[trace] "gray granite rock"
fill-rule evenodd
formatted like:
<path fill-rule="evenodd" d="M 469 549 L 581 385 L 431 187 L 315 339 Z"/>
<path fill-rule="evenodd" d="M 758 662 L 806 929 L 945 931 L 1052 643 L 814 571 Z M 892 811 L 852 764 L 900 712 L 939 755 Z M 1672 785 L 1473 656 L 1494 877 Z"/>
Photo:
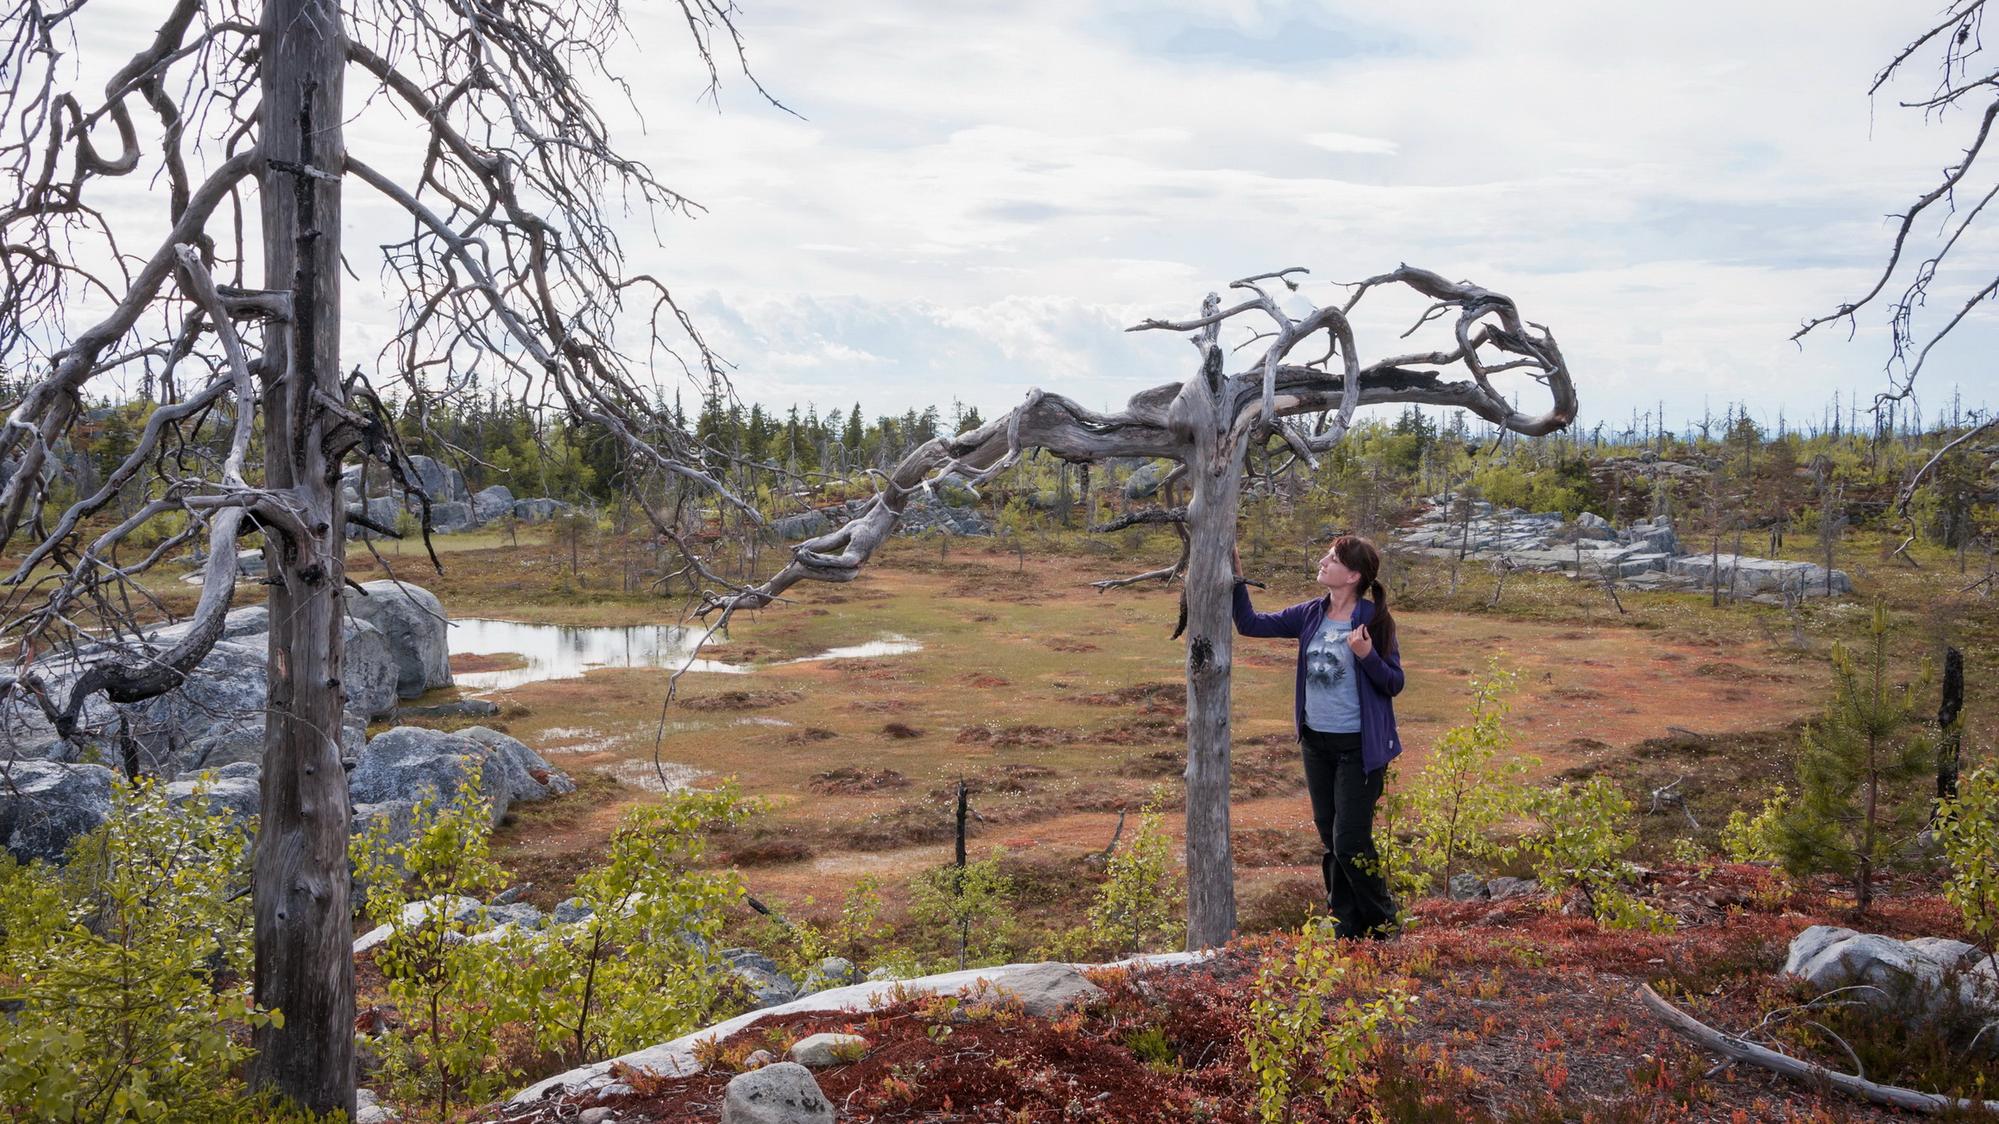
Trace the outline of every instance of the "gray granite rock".
<path fill-rule="evenodd" d="M 167 786 L 168 798 L 176 805 L 192 803 L 198 799 L 211 811 L 224 813 L 240 822 L 246 822 L 259 814 L 261 803 L 261 769 L 257 763 L 245 761 L 227 765 L 219 769 L 172 781 Z"/>
<path fill-rule="evenodd" d="M 515 499 L 510 489 L 504 485 L 496 484 L 481 490 L 471 496 L 470 503 L 473 520 L 481 525 L 500 518 L 512 516 Z"/>
<path fill-rule="evenodd" d="M 795 1042 L 789 1050 L 790 1061 L 811 1068 L 822 1068 L 852 1062 L 869 1047 L 869 1041 L 861 1035 L 822 1032 L 810 1035 Z"/>
<path fill-rule="evenodd" d="M 1105 992 L 1088 980 L 1071 964 L 1054 962 L 1031 965 L 1008 975 L 1003 989 L 1019 998 L 1027 1014 L 1050 1019 L 1070 1007 L 1091 1003 L 1102 998 Z"/>
<path fill-rule="evenodd" d="M 834 1106 L 823 1094 L 807 1068 L 794 1062 L 780 1062 L 734 1076 L 726 1087 L 722 1116 L 722 1124 L 831 1124 L 835 1119 Z"/>
<path fill-rule="evenodd" d="M 433 508 L 441 502 L 465 503 L 470 499 L 462 472 L 446 465 L 429 456 L 418 454 L 409 458 L 418 481 L 431 500 Z"/>
<path fill-rule="evenodd" d="M 527 523 L 535 523 L 546 522 L 567 509 L 568 505 L 556 500 L 547 498 L 517 499 L 513 506 L 514 519 Z"/>
<path fill-rule="evenodd" d="M 497 824 L 514 801 L 534 801 L 574 789 L 572 782 L 517 740 L 482 726 L 451 732 L 399 725 L 369 740 L 350 776 L 350 792 L 356 805 L 418 801 L 430 792 L 448 801 L 467 777 L 477 770 L 482 794 L 491 803 L 493 823 Z"/>
<path fill-rule="evenodd" d="M 350 590 L 344 601 L 350 616 L 376 626 L 386 636 L 397 667 L 397 690 L 401 698 L 413 698 L 431 689 L 451 685 L 448 650 L 447 621 L 441 602 L 426 589 L 390 579 L 381 579 L 360 584 L 360 595 Z"/>
<path fill-rule="evenodd" d="M 18 761 L 0 767 L 0 844 L 18 861 L 62 862 L 72 841 L 101 825 L 110 815 L 114 774 L 103 766 L 42 761 Z"/>

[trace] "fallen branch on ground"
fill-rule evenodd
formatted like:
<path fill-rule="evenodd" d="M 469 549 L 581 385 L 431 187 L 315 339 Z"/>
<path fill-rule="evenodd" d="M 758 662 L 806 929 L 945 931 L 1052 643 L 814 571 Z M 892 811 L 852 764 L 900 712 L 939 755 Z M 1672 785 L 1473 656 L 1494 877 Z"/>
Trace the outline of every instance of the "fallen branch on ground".
<path fill-rule="evenodd" d="M 1648 985 L 1640 984 L 1639 997 L 1646 1007 L 1672 1030 L 1707 1049 L 1739 1062 L 1746 1062 L 1801 1081 L 1819 1083 L 1877 1104 L 1926 1113 L 1974 1111 L 1999 1112 L 1999 1101 L 1963 1099 L 1872 1082 L 1858 1076 L 1838 1072 L 1744 1040 L 1704 1024 L 1668 1002 Z"/>

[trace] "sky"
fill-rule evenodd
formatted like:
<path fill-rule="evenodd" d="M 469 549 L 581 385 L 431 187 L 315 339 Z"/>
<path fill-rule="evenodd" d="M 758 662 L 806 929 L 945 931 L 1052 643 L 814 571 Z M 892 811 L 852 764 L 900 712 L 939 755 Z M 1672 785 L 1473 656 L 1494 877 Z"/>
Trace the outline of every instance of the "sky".
<path fill-rule="evenodd" d="M 1789 342 L 1798 323 L 1866 290 L 1889 242 L 1886 216 L 1929 187 L 1970 136 L 1968 114 L 1929 122 L 1893 103 L 1922 82 L 1868 98 L 1871 76 L 1920 26 L 1931 6 L 1843 0 L 1613 4 L 1396 5 L 1278 0 L 1018 0 L 1005 4 L 956 0 L 744 0 L 739 20 L 756 76 L 790 111 L 768 105 L 737 75 L 712 98 L 674 7 L 632 4 L 632 41 L 612 51 L 635 104 L 605 103 L 621 144 L 704 210 L 630 231 L 629 267 L 667 278 L 722 356 L 744 401 L 889 413 L 961 401 L 992 417 L 1038 386 L 1101 410 L 1192 372 L 1193 349 L 1167 334 L 1123 331 L 1143 317 L 1183 317 L 1232 279 L 1294 265 L 1313 271 L 1291 308 L 1345 299 L 1337 284 L 1410 263 L 1506 293 L 1559 338 L 1574 373 L 1586 426 L 1663 408 L 1676 425 L 1739 400 L 1766 424 L 1818 421 L 1830 397 L 1885 387 L 1884 313 Z M 1999 330 L 1987 307 L 1930 361 L 1919 388 L 1924 406 L 1999 404 Z M 1356 317 L 1362 360 L 1410 349 L 1398 337 L 1421 305 L 1370 296 Z M 379 165 L 410 149 L 410 123 L 375 105 L 348 126 L 349 149 Z M 372 356 L 394 317 L 370 284 L 354 282 L 345 351 Z M 349 194 L 350 257 L 401 228 L 386 208 Z M 151 33 L 150 4 L 107 0 L 134 35 Z M 1960 244 L 1962 262 L 1999 258 L 1999 228 Z M 1938 285 L 1950 305 L 1991 277 L 1947 271 Z M 1543 408 L 1529 385 L 1520 408 Z"/>

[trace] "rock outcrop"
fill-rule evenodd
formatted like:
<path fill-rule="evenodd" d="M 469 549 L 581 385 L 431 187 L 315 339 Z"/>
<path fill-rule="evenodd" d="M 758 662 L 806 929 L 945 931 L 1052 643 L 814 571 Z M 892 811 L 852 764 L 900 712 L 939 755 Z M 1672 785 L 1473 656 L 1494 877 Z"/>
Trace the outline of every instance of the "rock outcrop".
<path fill-rule="evenodd" d="M 18 861 L 62 862 L 72 840 L 102 824 L 110 815 L 114 774 L 103 766 L 42 761 L 18 761 L 0 766 L 0 844 Z"/>
<path fill-rule="evenodd" d="M 1623 584 L 1646 588 L 1709 588 L 1717 579 L 1724 590 L 1740 596 L 1819 596 L 1851 593 L 1848 575 L 1812 563 L 1685 551 L 1669 517 L 1638 521 L 1620 530 L 1595 513 L 1585 512 L 1570 523 L 1558 512 L 1529 513 L 1516 509 L 1498 509 L 1483 501 L 1471 501 L 1468 512 L 1440 495 L 1432 498 L 1415 523 L 1396 534 L 1398 544 L 1437 557 L 1463 556 L 1481 561 L 1504 560 L 1517 568 L 1570 573 L 1595 580 L 1607 576 Z"/>

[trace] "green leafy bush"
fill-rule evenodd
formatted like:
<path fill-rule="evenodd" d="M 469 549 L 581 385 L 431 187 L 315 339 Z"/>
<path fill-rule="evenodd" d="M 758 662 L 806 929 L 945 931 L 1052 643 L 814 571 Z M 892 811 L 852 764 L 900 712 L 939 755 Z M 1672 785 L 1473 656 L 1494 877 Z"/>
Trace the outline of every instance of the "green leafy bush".
<path fill-rule="evenodd" d="M 952 864 L 926 871 L 911 884 L 910 917 L 929 932 L 945 934 L 943 961 L 963 966 L 1003 962 L 1013 946 L 1013 882 L 1000 868 L 1005 854 L 998 850 L 984 859 L 969 862 L 962 868 Z"/>
<path fill-rule="evenodd" d="M 1164 789 L 1157 789 L 1139 814 L 1137 828 L 1128 843 L 1109 860 L 1108 876 L 1089 912 L 1089 924 L 1097 940 L 1119 954 L 1134 954 L 1151 948 L 1177 946 L 1184 941 L 1184 922 L 1181 918 L 1185 890 L 1175 872 L 1170 841 L 1163 828 Z"/>
<path fill-rule="evenodd" d="M 629 810 L 610 841 L 607 862 L 578 878 L 574 892 L 593 912 L 561 932 L 516 932 L 492 945 L 501 952 L 488 985 L 504 1015 L 528 1029 L 538 1049 L 557 1053 L 571 1063 L 625 1052 L 687 1033 L 717 1013 L 723 998 L 719 963 L 712 952 L 728 909 L 746 894 L 736 872 L 703 869 L 706 827 L 740 821 L 754 812 L 734 784 L 710 791 L 687 791 Z"/>
<path fill-rule="evenodd" d="M 145 779 L 115 790 L 112 814 L 104 825 L 75 843 L 67 865 L 19 864 L 0 852 L 0 994 L 13 1008 L 0 1016 L 0 1116 L 21 1120 L 248 1119 L 237 1071 L 248 1056 L 247 1031 L 282 1018 L 253 1006 L 247 981 L 252 960 L 245 829 L 198 798 L 175 808 L 160 785 Z"/>
<path fill-rule="evenodd" d="M 1956 797 L 1941 804 L 1937 824 L 1937 837 L 1951 871 L 1943 889 L 1947 900 L 1961 912 L 1967 928 L 1991 957 L 1999 940 L 1999 772 L 1988 765 L 1961 776 Z"/>
<path fill-rule="evenodd" d="M 1290 1103 L 1295 1094 L 1317 1091 L 1330 1109 L 1341 1086 L 1354 1078 L 1387 1029 L 1405 1021 L 1416 999 L 1401 987 L 1381 985 L 1376 967 L 1343 954 L 1331 921 L 1319 918 L 1303 927 L 1289 956 L 1271 956 L 1260 966 L 1251 1002 L 1244 1043 L 1257 1084 L 1258 1120 L 1273 1124 L 1290 1119 Z M 1375 994 L 1364 1002 L 1352 996 L 1334 1000 L 1340 990 Z"/>
<path fill-rule="evenodd" d="M 1790 792 L 1780 784 L 1753 815 L 1739 809 L 1732 811 L 1719 836 L 1724 853 L 1734 862 L 1776 862 L 1781 858 L 1775 833 L 1778 820 L 1791 803 Z"/>
<path fill-rule="evenodd" d="M 499 957 L 495 945 L 472 942 L 469 936 L 487 927 L 484 908 L 466 902 L 503 887 L 507 875 L 491 858 L 488 837 L 492 813 L 475 774 L 466 777 L 449 802 L 427 794 L 414 809 L 407 839 L 398 840 L 389 825 L 380 821 L 351 845 L 356 878 L 367 886 L 362 913 L 371 924 L 391 927 L 391 935 L 377 947 L 374 961 L 408 1033 L 386 1036 L 380 1044 L 383 1078 L 392 1097 L 404 1103 L 435 1103 L 440 1119 L 448 1116 L 453 1099 L 479 1101 L 496 1094 L 513 1075 L 498 1065 L 498 1033 L 507 1013 L 492 1000 L 491 979 Z"/>
<path fill-rule="evenodd" d="M 1579 785 L 1569 781 L 1539 794 L 1534 810 L 1541 826 L 1523 841 L 1539 880 L 1559 898 L 1570 887 L 1580 890 L 1593 916 L 1608 927 L 1665 931 L 1674 927 L 1674 918 L 1630 894 L 1623 887 L 1632 870 L 1623 857 L 1635 841 L 1635 835 L 1619 826 L 1632 814 L 1633 804 L 1614 783 L 1598 775 Z"/>
<path fill-rule="evenodd" d="M 1397 826 L 1410 831 L 1404 887 L 1423 893 L 1437 880 L 1448 886 L 1450 877 L 1473 863 L 1491 865 L 1506 862 L 1517 852 L 1517 845 L 1499 839 L 1498 828 L 1528 811 L 1532 796 L 1524 781 L 1532 760 L 1511 755 L 1512 741 L 1503 724 L 1509 708 L 1506 698 L 1516 682 L 1515 675 L 1500 669 L 1495 659 L 1484 677 L 1473 679 L 1469 721 L 1446 731 L 1437 741 L 1397 814 Z"/>

